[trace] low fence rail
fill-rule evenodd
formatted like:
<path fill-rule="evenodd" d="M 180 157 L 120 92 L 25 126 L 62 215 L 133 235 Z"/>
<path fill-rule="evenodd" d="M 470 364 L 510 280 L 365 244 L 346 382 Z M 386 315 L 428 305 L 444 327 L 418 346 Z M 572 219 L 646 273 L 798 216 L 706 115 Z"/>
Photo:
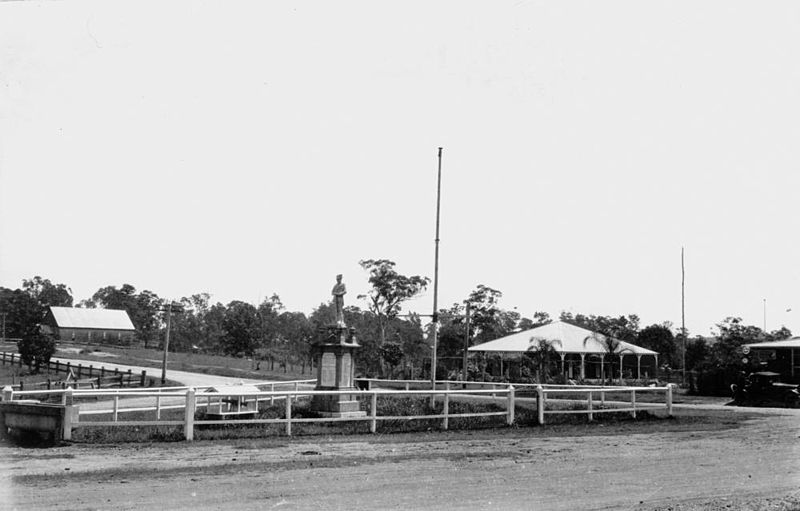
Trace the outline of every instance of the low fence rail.
<path fill-rule="evenodd" d="M 145 369 L 139 373 L 133 373 L 130 369 L 126 371 L 121 371 L 117 368 L 109 369 L 102 365 L 96 366 L 92 364 L 86 366 L 82 364 L 74 364 L 57 360 L 52 360 L 45 364 L 40 364 L 40 368 L 48 371 L 61 372 L 72 374 L 75 380 L 88 385 L 95 384 L 98 388 L 104 384 L 119 382 L 119 386 L 137 386 L 144 387 L 153 383 L 154 379 L 147 376 Z M 5 365 L 16 365 L 21 368 L 24 363 L 20 354 L 7 352 L 0 352 L 0 364 Z M 49 381 L 35 384 L 39 388 L 45 388 L 49 390 L 63 384 L 64 389 L 69 382 L 53 382 Z M 30 388 L 31 383 L 27 385 L 21 383 L 13 386 L 20 390 L 25 390 L 26 386 Z"/>
<path fill-rule="evenodd" d="M 9 387 L 3 388 L 2 401 L 8 401 L 55 396 L 63 405 L 72 405 L 89 398 L 101 401 L 91 407 L 81 405 L 68 429 L 105 426 L 183 426 L 185 439 L 194 439 L 194 427 L 198 425 L 241 424 L 283 424 L 287 435 L 292 435 L 292 424 L 355 421 L 368 421 L 371 432 L 375 433 L 378 421 L 435 419 L 442 420 L 442 429 L 447 429 L 452 418 L 503 416 L 507 425 L 514 424 L 516 401 L 521 400 L 535 400 L 538 424 L 545 424 L 546 414 L 585 414 L 590 422 L 598 413 L 629 412 L 634 419 L 638 411 L 650 409 L 665 409 L 667 415 L 672 416 L 672 387 L 603 387 L 525 384 L 514 385 L 493 383 L 449 381 L 437 382 L 437 388 L 410 388 L 415 385 L 431 385 L 430 381 L 412 380 L 370 380 L 375 387 L 368 390 L 321 391 L 310 389 L 316 380 L 298 380 L 287 382 L 269 382 L 243 386 L 242 390 L 230 389 L 219 392 L 210 387 L 174 387 L 154 389 L 73 389 L 42 391 L 15 391 Z M 292 416 L 293 402 L 315 396 L 351 395 L 355 393 L 368 402 L 364 416 L 311 418 Z M 387 398 L 406 397 L 412 395 L 428 396 L 442 401 L 442 412 L 428 415 L 394 416 L 378 416 L 377 397 Z M 272 405 L 283 400 L 285 408 L 284 418 L 243 418 L 195 419 L 195 412 L 202 407 L 209 411 L 216 407 L 221 412 L 224 406 L 230 414 L 231 403 L 235 403 L 240 413 L 242 405 L 254 415 L 259 403 L 268 402 Z M 505 402 L 505 410 L 475 413 L 451 413 L 450 401 L 456 398 L 491 398 Z M 154 420 L 121 420 L 119 416 L 132 412 L 154 412 Z M 161 420 L 162 410 L 184 409 L 183 419 L 178 420 Z M 664 394 L 664 402 L 638 402 L 636 396 L 645 393 Z M 89 415 L 110 415 L 110 420 L 80 420 Z M 568 410 L 561 407 L 565 402 L 572 406 Z M 398 385 L 404 388 L 395 390 L 386 388 Z M 619 393 L 627 396 L 622 401 L 618 397 Z M 244 387 L 256 387 L 254 392 Z M 452 386 L 473 387 L 457 389 Z M 377 387 L 379 382 L 384 388 Z"/>

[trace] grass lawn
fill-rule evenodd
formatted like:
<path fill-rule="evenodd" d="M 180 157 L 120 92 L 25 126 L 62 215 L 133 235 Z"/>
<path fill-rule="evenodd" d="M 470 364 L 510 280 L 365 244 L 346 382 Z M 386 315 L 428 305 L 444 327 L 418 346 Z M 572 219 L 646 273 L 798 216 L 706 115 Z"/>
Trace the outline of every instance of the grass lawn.
<path fill-rule="evenodd" d="M 223 376 L 264 380 L 288 380 L 311 379 L 315 377 L 309 365 L 304 372 L 300 366 L 281 368 L 276 363 L 274 369 L 270 369 L 268 361 L 262 361 L 258 370 L 255 362 L 249 359 L 206 354 L 170 352 L 168 358 L 169 369 L 175 370 Z M 60 343 L 56 356 L 64 358 L 76 358 L 96 361 L 161 368 L 163 356 L 163 351 L 141 348 L 128 348 L 92 345 L 79 345 Z"/>

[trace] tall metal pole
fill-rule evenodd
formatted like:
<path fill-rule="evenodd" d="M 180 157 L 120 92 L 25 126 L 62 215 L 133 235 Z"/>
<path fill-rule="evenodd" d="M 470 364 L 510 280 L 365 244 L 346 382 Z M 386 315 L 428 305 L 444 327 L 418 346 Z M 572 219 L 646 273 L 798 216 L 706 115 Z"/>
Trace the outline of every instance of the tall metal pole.
<path fill-rule="evenodd" d="M 763 300 L 763 331 L 765 335 L 767 332 L 767 318 L 766 320 L 767 314 L 766 303 L 767 301 L 765 297 Z"/>
<path fill-rule="evenodd" d="M 682 272 L 681 295 L 681 306 L 682 324 L 681 328 L 682 344 L 682 384 L 686 385 L 686 340 L 685 315 L 685 277 L 684 254 L 684 246 L 681 249 L 681 268 Z"/>
<path fill-rule="evenodd" d="M 171 317 L 172 303 L 171 299 L 167 311 L 167 323 L 163 357 L 162 365 L 161 384 L 164 385 L 166 380 L 166 373 L 169 341 Z"/>
<path fill-rule="evenodd" d="M 440 210 L 441 188 L 441 171 L 442 147 L 438 147 L 438 165 L 437 188 L 436 222 L 435 241 L 435 256 L 433 308 L 432 319 L 433 331 L 431 369 L 431 376 L 432 390 L 436 390 L 436 376 L 437 356 L 438 334 L 438 278 L 439 256 L 439 250 Z M 433 402 L 434 397 L 433 394 L 431 397 Z"/>

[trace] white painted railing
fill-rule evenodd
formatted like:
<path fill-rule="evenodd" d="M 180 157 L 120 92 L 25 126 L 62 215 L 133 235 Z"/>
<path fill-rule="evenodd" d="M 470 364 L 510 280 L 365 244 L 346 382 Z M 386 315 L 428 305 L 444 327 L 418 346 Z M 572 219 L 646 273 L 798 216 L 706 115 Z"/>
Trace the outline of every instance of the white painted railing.
<path fill-rule="evenodd" d="M 50 391 L 61 394 L 64 404 L 72 404 L 76 400 L 88 398 L 111 399 L 110 407 L 96 410 L 81 410 L 67 429 L 73 429 L 81 427 L 122 426 L 184 426 L 184 433 L 187 440 L 193 440 L 195 425 L 232 424 L 284 424 L 286 435 L 292 435 L 292 424 L 303 423 L 326 423 L 352 421 L 368 421 L 371 433 L 376 431 L 378 421 L 441 419 L 443 429 L 447 429 L 451 418 L 503 416 L 509 426 L 514 423 L 515 406 L 514 389 L 511 385 L 504 389 L 476 390 L 451 390 L 448 383 L 443 390 L 392 390 L 378 389 L 366 391 L 343 390 L 339 391 L 322 391 L 302 389 L 299 385 L 308 381 L 289 382 L 294 388 L 290 390 L 261 391 L 254 393 L 239 393 L 232 391 L 213 393 L 199 392 L 192 387 L 186 390 L 152 391 L 139 390 L 135 392 L 119 390 L 76 390 L 69 388 L 63 391 Z M 310 418 L 292 417 L 292 405 L 299 398 L 329 395 L 354 395 L 369 396 L 369 409 L 364 417 L 338 417 Z M 195 420 L 195 411 L 198 406 L 210 407 L 220 400 L 239 397 L 256 402 L 283 400 L 285 404 L 285 418 L 267 419 L 245 419 Z M 409 397 L 413 395 L 442 396 L 443 405 L 440 413 L 424 415 L 398 416 L 380 416 L 377 411 L 377 398 Z M 492 412 L 450 413 L 450 397 L 465 396 L 473 397 L 480 394 L 504 395 L 506 410 Z M 120 413 L 134 411 L 155 411 L 155 420 L 120 420 Z M 120 399 L 123 395 L 128 399 L 150 398 L 155 400 L 155 405 L 119 408 Z M 184 417 L 179 420 L 160 420 L 160 412 L 165 409 L 184 409 Z M 3 392 L 3 400 L 23 399 L 34 392 L 16 392 L 9 389 Z M 80 416 L 110 413 L 111 421 L 81 421 Z M 288 382 L 275 382 L 267 385 L 283 385 Z"/>
<path fill-rule="evenodd" d="M 585 414 L 590 422 L 597 413 L 628 412 L 635 418 L 637 411 L 664 407 L 668 416 L 672 415 L 672 385 L 661 387 L 635 387 L 511 384 L 488 382 L 469 382 L 451 381 L 437 382 L 437 389 L 425 388 L 412 389 L 411 385 L 428 386 L 431 382 L 419 380 L 373 380 L 370 384 L 403 385 L 403 390 L 380 388 L 365 390 L 320 391 L 308 389 L 316 380 L 301 380 L 286 382 L 263 382 L 251 385 L 258 388 L 259 392 L 205 392 L 210 386 L 193 388 L 179 387 L 152 389 L 62 390 L 40 391 L 14 391 L 7 387 L 2 394 L 3 401 L 47 395 L 58 395 L 62 404 L 69 405 L 90 397 L 109 403 L 109 408 L 81 409 L 71 427 L 127 426 L 184 426 L 187 440 L 193 439 L 194 425 L 231 424 L 285 424 L 286 435 L 291 435 L 292 423 L 370 421 L 370 432 L 375 432 L 378 420 L 403 420 L 441 419 L 443 428 L 447 430 L 451 417 L 464 417 L 505 416 L 508 425 L 514 423 L 516 393 L 526 390 L 531 391 L 536 401 L 538 424 L 544 424 L 546 414 Z M 354 395 L 369 396 L 369 411 L 365 417 L 352 417 L 300 418 L 291 416 L 292 404 L 301 398 L 326 395 Z M 257 403 L 268 401 L 271 405 L 282 399 L 285 403 L 285 417 L 278 419 L 244 419 L 194 420 L 195 408 L 219 406 L 221 411 L 223 401 L 236 398 L 237 402 L 251 402 L 258 408 Z M 437 414 L 406 416 L 378 416 L 377 411 L 377 397 L 403 397 L 412 395 L 439 396 L 443 399 L 443 411 Z M 505 411 L 455 414 L 450 413 L 450 400 L 454 397 L 488 397 L 506 401 Z M 119 420 L 122 413 L 155 411 L 154 420 Z M 664 403 L 636 401 L 637 393 L 664 393 Z M 161 420 L 161 411 L 184 408 L 184 417 L 180 420 Z M 80 421 L 80 416 L 111 415 L 110 421 Z M 561 409 L 547 404 L 584 403 L 584 408 Z M 620 401 L 617 397 L 605 404 L 608 393 L 615 396 L 621 393 L 630 398 Z M 120 407 L 120 403 L 132 404 L 135 399 L 134 406 Z M 596 408 L 595 399 L 599 398 L 601 408 Z M 455 390 L 452 386 L 473 387 Z"/>

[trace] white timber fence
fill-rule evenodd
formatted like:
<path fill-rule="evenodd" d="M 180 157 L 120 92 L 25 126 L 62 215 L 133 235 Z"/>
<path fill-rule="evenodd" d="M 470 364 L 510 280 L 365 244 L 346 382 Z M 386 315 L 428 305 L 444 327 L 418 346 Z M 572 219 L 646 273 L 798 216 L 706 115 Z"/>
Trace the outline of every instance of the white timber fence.
<path fill-rule="evenodd" d="M 42 391 L 15 391 L 9 387 L 3 388 L 2 401 L 20 400 L 57 395 L 63 405 L 82 404 L 72 420 L 71 428 L 111 426 L 183 426 L 186 439 L 193 440 L 195 425 L 244 424 L 283 424 L 287 435 L 292 435 L 292 424 L 356 421 L 368 421 L 371 432 L 375 433 L 378 421 L 441 419 L 443 429 L 448 429 L 450 419 L 458 417 L 476 417 L 503 416 L 507 425 L 514 424 L 517 402 L 535 402 L 538 424 L 545 424 L 546 414 L 585 414 L 590 422 L 598 413 L 629 412 L 634 419 L 638 410 L 665 409 L 668 416 L 672 416 L 672 385 L 661 387 L 576 386 L 449 381 L 437 382 L 436 389 L 431 389 L 429 381 L 405 380 L 373 380 L 367 390 L 320 391 L 311 389 L 316 380 L 305 380 L 253 384 L 258 391 L 232 390 L 230 385 L 224 392 L 213 392 L 210 387 L 176 387 L 153 389 L 109 389 L 105 390 L 73 389 Z M 292 403 L 315 396 L 350 395 L 356 394 L 369 402 L 364 416 L 310 418 L 292 416 Z M 442 399 L 442 410 L 436 414 L 404 416 L 378 416 L 377 398 L 409 397 L 413 395 Z M 455 414 L 450 411 L 451 398 L 489 399 L 505 402 L 505 410 Z M 256 419 L 257 403 L 268 402 L 273 406 L 277 400 L 285 403 L 284 418 Z M 133 412 L 154 412 L 152 420 L 122 420 L 120 416 Z M 195 420 L 195 411 L 200 408 L 219 411 L 218 418 Z M 162 420 L 162 411 L 184 409 L 183 417 Z M 80 420 L 91 415 L 106 415 L 109 420 Z M 643 394 L 656 394 L 655 400 L 636 400 Z M 659 394 L 663 395 L 663 403 L 658 398 Z"/>
<path fill-rule="evenodd" d="M 70 405 L 92 398 L 102 401 L 91 404 L 93 409 L 79 409 L 78 413 L 66 419 L 72 421 L 64 430 L 88 427 L 144 426 L 183 426 L 185 440 L 194 440 L 194 426 L 229 424 L 283 424 L 287 435 L 292 435 L 292 425 L 300 423 L 326 423 L 352 421 L 364 421 L 369 423 L 370 432 L 376 433 L 378 421 L 415 420 L 441 419 L 443 429 L 448 429 L 450 420 L 455 418 L 499 416 L 504 418 L 507 425 L 513 424 L 515 411 L 515 391 L 513 386 L 506 386 L 502 389 L 454 390 L 446 383 L 442 389 L 432 390 L 394 390 L 378 389 L 363 391 L 344 390 L 340 391 L 321 391 L 302 388 L 309 380 L 294 382 L 279 382 L 267 384 L 272 390 L 245 393 L 233 390 L 222 392 L 207 392 L 205 388 L 162 389 L 155 391 L 151 389 L 121 390 L 78 390 L 70 388 L 53 391 L 14 391 L 7 387 L 2 392 L 2 401 L 23 400 L 44 394 L 59 394 L 63 405 Z M 329 417 L 314 418 L 293 416 L 292 406 L 298 399 L 316 396 L 349 395 L 355 394 L 369 402 L 368 409 L 363 416 Z M 442 399 L 441 411 L 425 415 L 396 416 L 378 415 L 377 397 L 386 398 L 410 397 L 414 395 L 432 396 Z M 449 410 L 451 399 L 461 396 L 472 397 L 481 395 L 493 396 L 506 402 L 505 410 L 487 412 L 453 413 Z M 236 416 L 242 409 L 249 410 L 257 409 L 257 403 L 269 401 L 272 405 L 277 401 L 283 401 L 285 405 L 284 417 L 268 419 L 254 418 L 229 418 L 229 413 Z M 195 410 L 205 407 L 209 410 L 221 410 L 232 402 L 236 402 L 238 409 L 222 413 L 222 418 L 210 419 L 195 419 Z M 151 420 L 124 420 L 123 415 L 130 412 L 152 412 L 156 415 Z M 164 420 L 160 419 L 161 411 L 168 409 L 184 409 L 183 417 Z M 88 415 L 107 415 L 109 420 L 80 420 Z M 289 390 L 276 390 L 276 386 L 288 385 L 294 387 Z M 64 436 L 65 440 L 70 440 L 71 433 Z M 120 406 L 132 402 L 133 406 Z"/>

